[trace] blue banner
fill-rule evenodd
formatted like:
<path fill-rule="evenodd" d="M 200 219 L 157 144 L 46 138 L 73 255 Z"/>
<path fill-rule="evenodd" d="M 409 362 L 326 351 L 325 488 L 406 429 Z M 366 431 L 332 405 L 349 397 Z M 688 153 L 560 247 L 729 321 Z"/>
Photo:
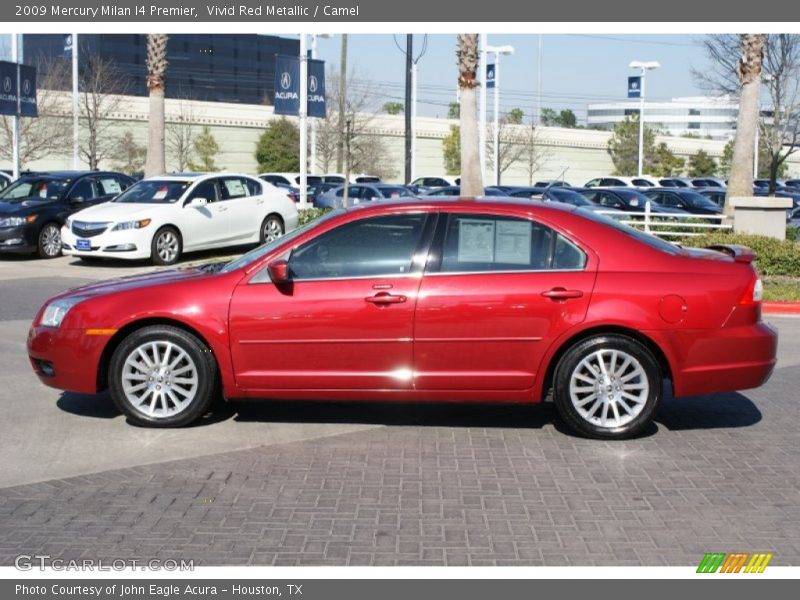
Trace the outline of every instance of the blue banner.
<path fill-rule="evenodd" d="M 298 115 L 299 111 L 299 58 L 290 56 L 276 55 L 275 70 L 274 101 L 274 114 L 289 115 Z"/>
<path fill-rule="evenodd" d="M 641 98 L 641 76 L 628 76 L 628 98 Z"/>
<path fill-rule="evenodd" d="M 325 63 L 321 60 L 310 60 L 308 62 L 308 86 L 307 113 L 309 117 L 326 118 L 325 68 Z"/>
<path fill-rule="evenodd" d="M 18 110 L 17 99 L 17 64 L 12 62 L 0 61 L 0 114 L 7 115 L 16 115 Z"/>
<path fill-rule="evenodd" d="M 38 117 L 37 107 L 36 68 L 28 65 L 20 65 L 20 116 L 27 117 Z"/>
<path fill-rule="evenodd" d="M 486 69 L 486 88 L 491 89 L 495 87 L 495 64 L 487 64 Z"/>
<path fill-rule="evenodd" d="M 72 58 L 73 40 L 73 34 L 67 34 L 64 39 L 64 43 L 63 54 L 64 58 L 70 59 Z"/>

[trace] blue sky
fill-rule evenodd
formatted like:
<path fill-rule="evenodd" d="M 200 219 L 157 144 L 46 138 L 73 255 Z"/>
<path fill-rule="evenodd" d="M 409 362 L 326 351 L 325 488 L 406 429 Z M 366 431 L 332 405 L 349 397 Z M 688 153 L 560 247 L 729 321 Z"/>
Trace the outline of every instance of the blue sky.
<path fill-rule="evenodd" d="M 691 75 L 691 67 L 703 69 L 708 62 L 696 36 L 668 35 L 615 35 L 586 34 L 582 35 L 542 35 L 542 107 L 571 108 L 581 120 L 585 119 L 587 103 L 625 99 L 627 76 L 634 74 L 627 66 L 631 60 L 658 60 L 663 67 L 647 76 L 647 99 L 667 99 L 680 96 L 702 95 Z M 387 34 L 374 35 L 350 34 L 348 60 L 358 79 L 375 81 L 379 95 L 403 102 L 404 97 L 404 54 L 398 49 L 392 36 Z M 423 116 L 445 116 L 447 103 L 455 100 L 456 73 L 455 60 L 455 35 L 428 35 L 428 48 L 419 63 L 419 114 Z M 530 117 L 535 103 L 536 77 L 536 35 L 497 35 L 488 36 L 489 45 L 514 45 L 515 55 L 501 57 L 501 112 L 519 106 Z M 339 65 L 340 37 L 318 40 L 318 56 L 335 69 Z M 424 36 L 415 34 L 415 51 L 420 49 Z M 405 49 L 405 35 L 399 34 L 396 41 Z"/>

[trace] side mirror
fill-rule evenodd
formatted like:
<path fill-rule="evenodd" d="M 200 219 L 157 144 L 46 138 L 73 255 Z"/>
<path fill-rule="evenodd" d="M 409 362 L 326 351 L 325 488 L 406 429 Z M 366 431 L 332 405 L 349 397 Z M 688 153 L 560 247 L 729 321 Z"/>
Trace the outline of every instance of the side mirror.
<path fill-rule="evenodd" d="M 282 259 L 276 260 L 270 263 L 267 268 L 272 282 L 278 285 L 282 285 L 286 284 L 290 281 L 288 261 Z"/>
<path fill-rule="evenodd" d="M 206 206 L 208 203 L 208 199 L 200 197 L 195 197 L 190 200 L 186 205 L 188 207 L 198 208 Z"/>
<path fill-rule="evenodd" d="M 81 196 L 74 196 L 69 199 L 70 204 L 80 204 L 85 202 L 85 198 Z"/>

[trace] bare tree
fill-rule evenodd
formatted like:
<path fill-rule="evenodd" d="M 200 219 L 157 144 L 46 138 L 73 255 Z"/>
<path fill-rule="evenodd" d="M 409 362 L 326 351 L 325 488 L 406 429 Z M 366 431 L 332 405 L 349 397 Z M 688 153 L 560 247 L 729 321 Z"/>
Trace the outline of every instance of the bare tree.
<path fill-rule="evenodd" d="M 478 34 L 457 34 L 458 88 L 460 92 L 461 109 L 460 114 L 461 148 L 461 193 L 468 196 L 478 196 L 484 193 L 479 153 L 479 141 L 477 117 L 476 76 L 478 65 Z"/>
<path fill-rule="evenodd" d="M 499 119 L 499 146 L 498 153 L 499 173 L 498 185 L 503 174 L 516 163 L 525 161 L 531 182 L 534 172 L 540 167 L 545 157 L 545 150 L 539 143 L 539 132 L 535 127 L 518 124 L 515 119 L 506 114 Z M 487 149 L 486 154 L 489 160 L 489 166 L 494 167 L 493 137 L 494 131 L 494 124 L 489 124 L 487 134 Z"/>
<path fill-rule="evenodd" d="M 349 73 L 346 97 L 342 99 L 338 73 L 331 72 L 327 73 L 326 103 L 329 107 L 342 106 L 342 111 L 327 110 L 326 119 L 317 119 L 317 159 L 325 173 L 339 166 L 339 152 L 346 147 L 346 141 L 342 136 L 346 136 L 344 124 L 350 119 L 350 170 L 354 173 L 364 172 L 386 178 L 392 177 L 396 172 L 395 166 L 390 157 L 385 139 L 375 131 L 375 118 L 379 107 L 374 104 L 374 97 L 371 91 L 374 87 L 373 82 L 357 78 L 353 72 Z"/>
<path fill-rule="evenodd" d="M 165 157 L 165 104 L 164 100 L 165 86 L 165 78 L 167 66 L 167 44 L 168 36 L 164 34 L 147 34 L 147 55 L 146 59 L 147 71 L 147 84 L 149 93 L 148 137 L 147 152 L 145 167 L 145 177 L 160 175 L 166 172 Z"/>
<path fill-rule="evenodd" d="M 195 125 L 196 121 L 196 116 L 191 102 L 182 98 L 178 103 L 177 112 L 170 120 L 166 127 L 166 148 L 177 172 L 185 172 L 193 160 L 195 143 L 197 134 Z"/>
<path fill-rule="evenodd" d="M 35 63 L 37 70 L 37 99 L 38 117 L 22 117 L 20 121 L 19 140 L 19 153 L 20 167 L 24 168 L 32 162 L 54 155 L 60 155 L 67 152 L 71 145 L 72 135 L 71 119 L 67 118 L 67 98 L 62 90 L 70 88 L 71 73 L 68 63 L 62 59 L 39 58 Z M 12 160 L 13 146 L 13 117 L 3 116 L 0 120 L 0 157 L 8 161 Z"/>
<path fill-rule="evenodd" d="M 91 54 L 84 63 L 83 70 L 79 78 L 80 84 L 79 107 L 85 133 L 79 148 L 79 152 L 91 169 L 98 169 L 100 162 L 108 157 L 114 151 L 117 141 L 111 134 L 114 124 L 112 115 L 124 109 L 127 103 L 124 96 L 128 87 L 127 80 L 112 61 Z"/>
<path fill-rule="evenodd" d="M 746 36 L 729 34 L 708 36 L 703 41 L 703 45 L 711 61 L 711 68 L 706 71 L 694 71 L 695 78 L 705 88 L 738 96 L 740 85 L 743 93 L 745 89 L 740 64 L 750 64 L 746 69 L 747 77 L 754 76 L 752 93 L 758 106 L 758 97 L 762 83 L 768 89 L 771 106 L 771 119 L 762 120 L 758 111 L 757 125 L 760 130 L 761 141 L 769 156 L 770 193 L 774 192 L 778 172 L 789 156 L 795 152 L 800 144 L 800 35 L 790 34 L 749 35 L 749 38 L 758 38 L 763 41 L 763 50 L 758 75 L 752 74 L 756 64 L 745 63 L 743 40 Z"/>

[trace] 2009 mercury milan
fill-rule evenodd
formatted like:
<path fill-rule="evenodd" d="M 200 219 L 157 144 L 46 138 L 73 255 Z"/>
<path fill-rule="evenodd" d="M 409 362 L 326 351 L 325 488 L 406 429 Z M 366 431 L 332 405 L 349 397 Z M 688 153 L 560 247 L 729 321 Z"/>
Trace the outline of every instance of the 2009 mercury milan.
<path fill-rule="evenodd" d="M 60 389 L 92 394 L 109 387 L 113 401 L 133 422 L 155 426 L 183 426 L 203 416 L 219 389 L 228 399 L 251 398 L 503 402 L 537 403 L 551 390 L 560 416 L 573 428 L 586 435 L 614 439 L 634 435 L 651 421 L 662 395 L 662 382 L 669 381 L 677 397 L 757 387 L 767 380 L 776 362 L 776 332 L 761 320 L 761 284 L 752 265 L 753 252 L 734 246 L 706 249 L 681 248 L 591 212 L 568 205 L 492 198 L 483 200 L 381 202 L 333 212 L 218 269 L 211 266 L 108 281 L 68 291 L 48 301 L 35 317 L 27 343 L 32 365 L 42 382 Z"/>

